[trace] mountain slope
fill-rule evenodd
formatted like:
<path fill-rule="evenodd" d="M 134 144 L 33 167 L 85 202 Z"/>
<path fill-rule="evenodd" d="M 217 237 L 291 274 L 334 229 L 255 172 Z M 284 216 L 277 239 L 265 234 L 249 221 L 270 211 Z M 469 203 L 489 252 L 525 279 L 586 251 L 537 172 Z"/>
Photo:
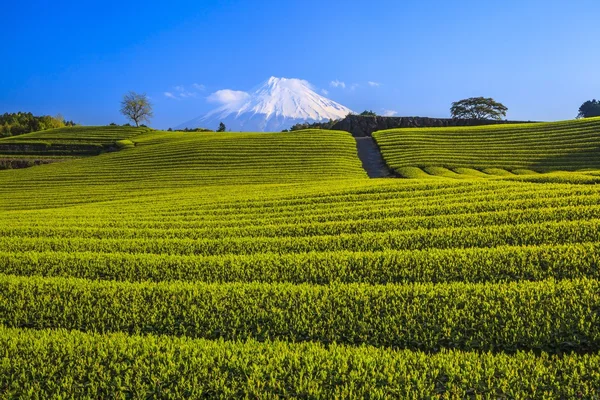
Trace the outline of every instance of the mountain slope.
<path fill-rule="evenodd" d="M 279 131 L 301 122 L 319 122 L 343 118 L 353 111 L 348 108 L 313 91 L 310 84 L 304 80 L 272 77 L 251 94 L 245 93 L 238 99 L 229 101 L 218 108 L 203 116 L 199 117 L 180 125 L 177 129 L 203 127 L 215 130 L 221 121 L 232 131 Z"/>

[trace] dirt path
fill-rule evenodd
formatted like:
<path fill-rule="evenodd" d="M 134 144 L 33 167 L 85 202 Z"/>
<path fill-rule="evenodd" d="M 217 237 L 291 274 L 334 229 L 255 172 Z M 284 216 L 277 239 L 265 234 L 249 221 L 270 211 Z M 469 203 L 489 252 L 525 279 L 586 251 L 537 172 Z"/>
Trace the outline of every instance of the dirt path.
<path fill-rule="evenodd" d="M 388 167 L 385 163 L 381 153 L 377 145 L 372 137 L 355 137 L 357 146 L 358 156 L 362 162 L 363 167 L 370 178 L 394 177 L 395 175 Z"/>

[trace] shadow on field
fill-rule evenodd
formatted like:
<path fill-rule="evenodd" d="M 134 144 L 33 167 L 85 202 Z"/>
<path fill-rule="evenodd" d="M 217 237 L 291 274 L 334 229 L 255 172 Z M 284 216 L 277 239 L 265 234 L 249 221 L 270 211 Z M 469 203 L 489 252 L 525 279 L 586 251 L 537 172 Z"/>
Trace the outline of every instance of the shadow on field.
<path fill-rule="evenodd" d="M 564 154 L 542 157 L 536 162 L 531 165 L 531 168 L 537 171 L 542 172 L 569 171 L 576 171 L 586 169 L 600 169 L 600 147 L 594 147 L 596 148 L 584 149 Z"/>

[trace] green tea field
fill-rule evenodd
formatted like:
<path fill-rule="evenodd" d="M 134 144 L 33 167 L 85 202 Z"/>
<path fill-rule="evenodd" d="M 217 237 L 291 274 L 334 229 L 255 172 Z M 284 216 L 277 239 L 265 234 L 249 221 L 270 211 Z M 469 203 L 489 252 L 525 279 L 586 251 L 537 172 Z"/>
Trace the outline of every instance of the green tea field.
<path fill-rule="evenodd" d="M 402 176 L 410 178 L 441 177 L 458 178 L 527 175 L 556 171 L 579 171 L 589 169 L 600 169 L 600 117 L 580 120 L 532 124 L 420 129 L 398 129 L 378 132 L 374 135 L 388 164 Z"/>
<path fill-rule="evenodd" d="M 600 118 L 546 124 L 504 125 L 469 128 L 399 129 L 373 134 L 387 164 L 404 178 L 369 179 L 357 155 L 355 139 L 347 132 L 315 130 L 281 133 L 189 133 L 113 127 L 55 129 L 0 141 L 0 158 L 61 157 L 61 161 L 29 168 L 0 170 L 0 397 L 5 398 L 497 398 L 600 398 Z M 85 148 L 76 145 L 99 146 L 99 155 L 68 153 Z M 45 152 L 27 141 L 57 150 Z"/>

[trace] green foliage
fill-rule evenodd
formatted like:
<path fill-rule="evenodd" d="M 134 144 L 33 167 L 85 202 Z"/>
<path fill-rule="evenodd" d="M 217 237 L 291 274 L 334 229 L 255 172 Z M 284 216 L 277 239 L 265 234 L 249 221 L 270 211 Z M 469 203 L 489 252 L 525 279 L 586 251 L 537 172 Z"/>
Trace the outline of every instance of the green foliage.
<path fill-rule="evenodd" d="M 114 126 L 92 127 L 75 126 L 71 127 L 46 130 L 0 140 L 0 154 L 5 154 L 18 161 L 12 163 L 19 168 L 59 161 L 63 161 L 77 157 L 97 155 L 104 152 L 133 146 L 132 142 L 126 139 L 148 131 L 148 129 L 140 128 L 126 128 Z M 34 156 L 36 161 L 32 164 L 22 162 Z"/>
<path fill-rule="evenodd" d="M 599 396 L 600 379 L 597 373 L 600 356 L 571 354 L 560 356 L 537 355 L 531 352 L 519 352 L 515 354 L 464 352 L 453 350 L 444 350 L 436 354 L 408 351 L 393 351 L 366 346 L 350 347 L 331 344 L 326 347 L 316 343 L 294 344 L 279 342 L 259 342 L 252 340 L 241 342 L 211 341 L 149 335 L 131 336 L 120 334 L 89 334 L 59 330 L 45 331 L 2 329 L 0 333 L 0 346 L 9 362 L 5 362 L 0 369 L 0 379 L 5 397 L 16 398 L 38 396 L 42 398 L 121 398 L 129 396 L 143 398 L 277 398 L 464 398 L 479 397 L 540 399 L 545 398 L 595 398 Z"/>
<path fill-rule="evenodd" d="M 548 123 L 508 124 L 468 127 L 397 129 L 377 132 L 373 135 L 381 150 L 386 163 L 402 176 L 425 178 L 437 177 L 466 178 L 484 178 L 503 176 L 514 178 L 518 175 L 557 171 L 574 171 L 600 167 L 600 119 L 588 119 Z M 546 178 L 538 177 L 532 179 L 539 181 Z"/>
<path fill-rule="evenodd" d="M 57 276 L 124 281 L 167 281 L 176 280 L 214 282 L 240 282 L 244 281 L 325 284 L 339 282 L 351 283 L 355 282 L 377 284 L 423 282 L 503 282 L 529 280 L 591 278 L 600 279 L 600 272 L 597 268 L 597 255 L 600 249 L 597 242 L 587 243 L 530 245 L 530 246 L 501 245 L 493 248 L 405 250 L 365 251 L 334 251 L 278 254 L 274 253 L 262 253 L 246 255 L 228 255 L 200 256 L 173 254 L 152 254 L 121 252 L 95 253 L 91 251 L 33 251 L 21 252 L 17 250 L 0 252 L 4 273 L 25 276 Z"/>
<path fill-rule="evenodd" d="M 242 339 L 332 342 L 356 345 L 363 344 L 417 350 L 435 351 L 441 347 L 469 350 L 543 350 L 547 352 L 584 351 L 600 351 L 600 316 L 595 312 L 600 306 L 600 283 L 595 280 L 553 281 L 501 284 L 443 284 L 377 285 L 339 284 L 324 286 L 254 283 L 245 284 L 161 283 L 139 283 L 93 282 L 70 278 L 13 277 L 0 275 L 0 323 L 6 327 L 61 328 L 100 332 L 150 333 L 212 339 L 238 340 Z"/>
<path fill-rule="evenodd" d="M 130 140 L 117 140 L 115 144 L 119 149 L 132 148 L 135 146 L 134 142 L 133 142 Z"/>
<path fill-rule="evenodd" d="M 160 254 L 172 254 L 209 256 L 231 254 L 253 254 L 279 251 L 289 253 L 339 251 L 350 248 L 355 251 L 418 250 L 456 247 L 456 241 L 460 240 L 461 246 L 486 246 L 560 244 L 583 242 L 598 240 L 595 234 L 600 228 L 600 220 L 591 220 L 548 222 L 537 224 L 524 224 L 459 228 L 419 229 L 406 231 L 370 232 L 362 234 L 344 234 L 319 236 L 281 237 L 235 237 L 223 239 L 213 239 L 147 238 L 120 240 L 116 239 L 50 238 L 29 238 L 7 237 L 0 238 L 0 248 L 10 251 L 15 251 L 20 248 L 24 251 L 85 251 L 122 252 L 128 249 L 132 252 Z"/>
<path fill-rule="evenodd" d="M 219 126 L 216 132 L 224 132 L 226 131 L 226 127 L 224 123 L 222 122 L 220 122 Z"/>
<path fill-rule="evenodd" d="M 5 138 L 0 140 L 0 144 L 15 143 L 30 144 L 42 141 L 49 145 L 60 144 L 112 144 L 119 140 L 124 140 L 150 131 L 146 128 L 121 127 L 109 125 L 97 127 L 79 126 L 41 131 L 32 133 L 15 138 Z"/>
<path fill-rule="evenodd" d="M 170 132 L 174 132 L 172 131 L 179 132 L 213 132 L 212 130 L 203 128 L 187 128 L 187 127 L 183 129 L 178 129 L 172 130 L 174 129 L 170 128 L 166 131 Z"/>
<path fill-rule="evenodd" d="M 117 195 L 125 190 L 153 189 L 164 188 L 234 185 L 242 182 L 246 184 L 306 182 L 348 178 L 359 178 L 367 177 L 356 155 L 355 140 L 346 132 L 318 130 L 297 132 L 292 134 L 270 133 L 197 133 L 192 135 L 179 132 L 150 131 L 142 128 L 101 127 L 92 129 L 84 128 L 79 132 L 88 141 L 93 141 L 111 148 L 116 140 L 135 138 L 136 147 L 130 151 L 127 157 L 87 158 L 63 165 L 54 164 L 52 173 L 39 169 L 30 169 L 32 175 L 16 177 L 24 181 L 10 183 L 16 185 L 28 185 L 31 180 L 39 179 L 45 182 L 43 188 L 49 187 L 51 181 L 61 186 L 54 189 L 64 194 L 79 185 L 95 187 L 101 191 L 108 190 L 111 196 Z M 62 130 L 59 137 L 71 144 L 76 141 L 76 133 L 69 137 Z M 265 147 L 269 149 L 268 155 L 263 155 Z M 108 185 L 117 185 L 117 188 L 108 189 Z M 0 149 L 5 142 L 0 139 Z M 22 204 L 31 204 L 30 199 Z M 80 189 L 78 197 L 83 198 Z"/>
<path fill-rule="evenodd" d="M 585 118 L 600 117 L 600 101 L 594 99 L 590 101 L 589 100 L 585 102 L 580 106 L 577 118 Z"/>
<path fill-rule="evenodd" d="M 469 119 L 484 120 L 488 119 L 499 120 L 506 116 L 507 107 L 491 98 L 477 97 L 457 101 L 452 103 L 451 110 L 451 117 L 457 119 Z"/>
<path fill-rule="evenodd" d="M 290 131 L 295 131 L 313 129 L 331 129 L 339 120 L 330 119 L 329 121 L 325 122 L 303 123 L 299 123 L 292 126 L 289 130 Z M 287 129 L 281 132 L 287 132 Z"/>
<path fill-rule="evenodd" d="M 358 115 L 362 116 L 377 116 L 377 114 L 371 110 L 366 110 L 364 111 Z"/>
<path fill-rule="evenodd" d="M 61 114 L 54 117 L 46 115 L 47 116 L 35 116 L 31 113 L 18 112 L 16 113 L 6 113 L 0 116 L 0 138 L 20 135 L 28 133 L 67 126 L 74 126 L 75 124 L 71 121 L 65 121 Z"/>
<path fill-rule="evenodd" d="M 597 364 L 600 351 L 600 239 L 600 173 L 593 158 L 574 154 L 597 148 L 598 119 L 555 124 L 395 131 L 375 134 L 387 161 L 397 159 L 398 169 L 418 179 L 368 179 L 356 155 L 356 142 L 349 133 L 317 129 L 290 133 L 210 133 L 158 132 L 140 128 L 109 127 L 56 129 L 0 140 L 0 160 L 14 160 L 2 152 L 20 146 L 39 149 L 51 160 L 61 146 L 112 149 L 119 143 L 133 148 L 29 169 L 0 171 L 0 347 L 6 360 L 0 367 L 0 384 L 4 397 L 89 398 L 157 397 L 446 398 L 598 398 Z M 548 170 L 570 166 L 587 171 L 542 173 L 542 158 Z"/>

